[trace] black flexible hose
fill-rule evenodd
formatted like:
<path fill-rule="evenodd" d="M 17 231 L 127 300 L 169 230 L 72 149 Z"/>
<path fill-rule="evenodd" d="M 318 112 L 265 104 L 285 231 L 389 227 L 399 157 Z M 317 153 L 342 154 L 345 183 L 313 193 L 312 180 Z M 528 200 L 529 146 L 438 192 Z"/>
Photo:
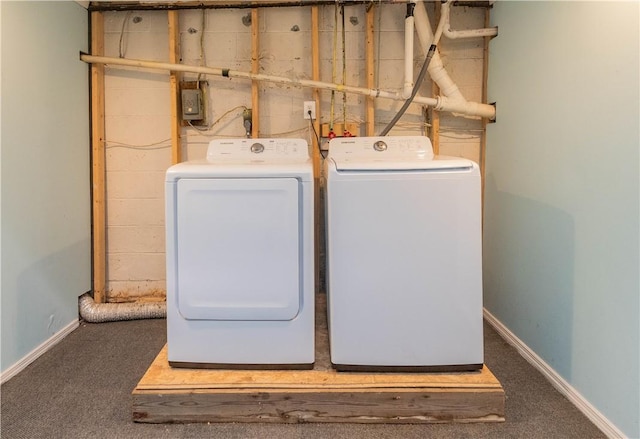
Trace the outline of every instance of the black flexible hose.
<path fill-rule="evenodd" d="M 405 101 L 403 105 L 398 112 L 383 130 L 380 134 L 380 136 L 386 136 L 388 133 L 395 125 L 405 112 L 415 97 L 422 83 L 427 72 L 428 67 L 437 47 L 435 44 L 432 44 L 429 49 L 425 60 L 412 90 L 410 97 Z"/>

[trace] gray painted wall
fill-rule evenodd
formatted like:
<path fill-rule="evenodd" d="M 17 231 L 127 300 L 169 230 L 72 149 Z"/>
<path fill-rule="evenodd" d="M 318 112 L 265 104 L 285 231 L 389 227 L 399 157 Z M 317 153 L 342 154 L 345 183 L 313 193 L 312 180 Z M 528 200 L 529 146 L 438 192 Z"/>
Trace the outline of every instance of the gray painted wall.
<path fill-rule="evenodd" d="M 639 113 L 639 2 L 496 2 L 492 15 L 493 24 L 499 25 L 500 35 L 491 42 L 490 58 L 489 100 L 497 102 L 498 122 L 488 127 L 484 237 L 485 307 L 629 437 L 639 437 L 640 390 L 639 215 L 640 192 Z"/>
<path fill-rule="evenodd" d="M 79 60 L 79 51 L 88 49 L 88 12 L 76 2 L 1 2 L 1 46 L 2 68 L 1 91 L 1 209 L 2 213 L 1 234 L 1 371 L 5 371 L 55 334 L 78 318 L 77 298 L 90 289 L 90 229 L 88 75 L 87 65 Z"/>

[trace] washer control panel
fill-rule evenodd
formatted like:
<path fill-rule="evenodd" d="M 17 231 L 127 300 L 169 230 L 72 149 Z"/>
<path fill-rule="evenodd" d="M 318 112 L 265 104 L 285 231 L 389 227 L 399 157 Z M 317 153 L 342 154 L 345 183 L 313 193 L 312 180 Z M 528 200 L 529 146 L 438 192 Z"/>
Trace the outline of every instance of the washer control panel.
<path fill-rule="evenodd" d="M 406 160 L 416 159 L 427 160 L 432 159 L 434 155 L 431 142 L 428 137 L 420 136 L 401 136 L 396 137 L 363 137 L 335 138 L 330 141 L 329 148 L 329 157 L 339 159 L 372 159 L 395 160 L 393 159 Z"/>
<path fill-rule="evenodd" d="M 210 141 L 207 151 L 207 161 L 228 160 L 255 161 L 296 159 L 294 160 L 303 160 L 309 157 L 308 143 L 303 139 L 281 138 L 272 138 L 268 139 L 218 139 Z"/>

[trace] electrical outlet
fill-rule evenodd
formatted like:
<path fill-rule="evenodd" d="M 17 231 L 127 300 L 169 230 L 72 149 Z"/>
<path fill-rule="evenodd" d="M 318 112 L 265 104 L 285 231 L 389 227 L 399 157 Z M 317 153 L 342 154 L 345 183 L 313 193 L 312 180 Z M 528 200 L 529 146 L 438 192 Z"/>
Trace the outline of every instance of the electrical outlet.
<path fill-rule="evenodd" d="M 311 119 L 315 120 L 316 118 L 316 102 L 314 101 L 304 101 L 303 110 L 304 119 Z"/>

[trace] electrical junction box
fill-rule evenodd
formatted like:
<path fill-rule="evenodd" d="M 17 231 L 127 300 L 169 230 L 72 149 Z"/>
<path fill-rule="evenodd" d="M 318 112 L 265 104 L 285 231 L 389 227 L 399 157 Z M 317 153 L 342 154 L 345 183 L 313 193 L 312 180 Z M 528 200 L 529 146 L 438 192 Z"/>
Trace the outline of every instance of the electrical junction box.
<path fill-rule="evenodd" d="M 182 107 L 182 119 L 190 121 L 195 120 L 204 120 L 204 111 L 202 91 L 201 89 L 181 89 Z"/>

